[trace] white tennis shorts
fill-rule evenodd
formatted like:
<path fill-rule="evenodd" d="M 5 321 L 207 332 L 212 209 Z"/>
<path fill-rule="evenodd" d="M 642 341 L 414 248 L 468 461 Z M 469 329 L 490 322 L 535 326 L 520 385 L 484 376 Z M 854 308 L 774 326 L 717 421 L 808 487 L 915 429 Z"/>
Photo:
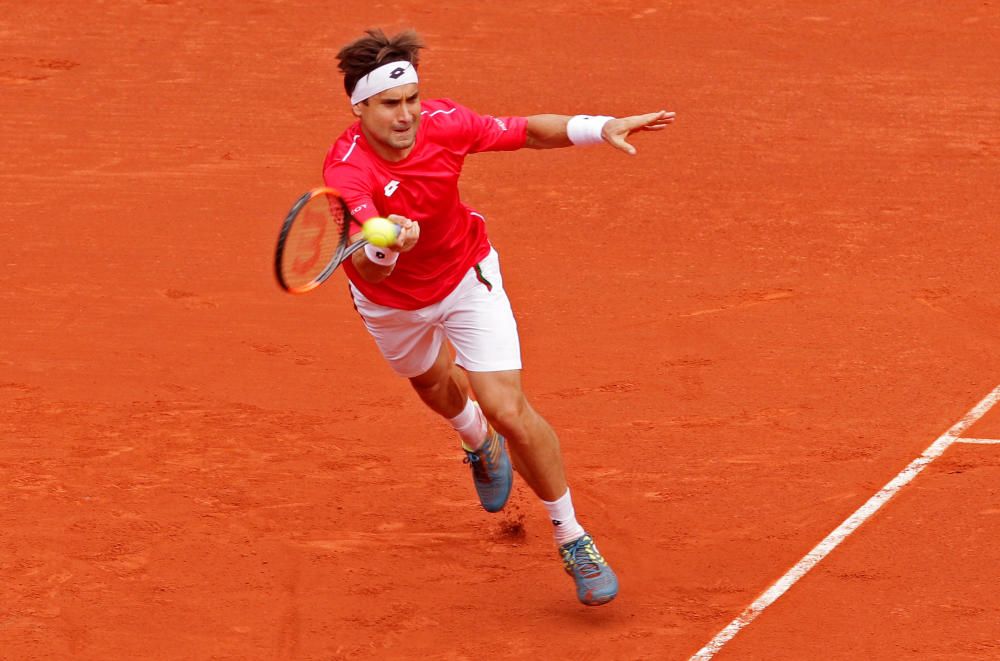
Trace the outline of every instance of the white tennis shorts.
<path fill-rule="evenodd" d="M 504 290 L 497 251 L 491 249 L 489 255 L 478 265 L 482 280 L 475 268 L 470 268 L 454 291 L 438 303 L 416 310 L 402 310 L 373 303 L 351 284 L 350 289 L 357 309 L 382 354 L 396 373 L 406 378 L 416 377 L 430 369 L 438 355 L 443 341 L 447 339 L 455 349 L 457 364 L 469 371 L 480 372 L 522 369 L 518 332 L 509 300 Z"/>

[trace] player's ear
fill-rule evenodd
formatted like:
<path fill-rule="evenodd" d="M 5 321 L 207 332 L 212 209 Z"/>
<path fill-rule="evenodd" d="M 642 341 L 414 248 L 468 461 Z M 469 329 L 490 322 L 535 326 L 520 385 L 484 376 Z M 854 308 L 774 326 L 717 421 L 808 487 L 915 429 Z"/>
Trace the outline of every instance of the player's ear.
<path fill-rule="evenodd" d="M 358 104 L 353 104 L 352 107 L 352 112 L 354 116 L 360 118 L 361 116 L 360 103 Z"/>

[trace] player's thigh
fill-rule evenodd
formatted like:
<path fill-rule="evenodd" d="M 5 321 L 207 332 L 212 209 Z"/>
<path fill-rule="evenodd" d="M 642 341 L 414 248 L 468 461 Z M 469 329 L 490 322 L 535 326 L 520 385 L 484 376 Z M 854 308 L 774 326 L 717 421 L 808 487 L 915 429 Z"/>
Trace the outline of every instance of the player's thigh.
<path fill-rule="evenodd" d="M 395 373 L 408 379 L 425 374 L 435 365 L 441 353 L 444 341 L 444 332 L 439 323 L 429 319 L 420 311 L 400 310 L 383 306 L 370 302 L 352 286 L 351 291 L 356 307 L 367 329 L 375 341 L 378 348 Z"/>
<path fill-rule="evenodd" d="M 455 362 L 470 373 L 518 370 L 522 367 L 517 325 L 508 296 L 505 292 L 497 254 L 492 250 L 490 255 L 472 269 L 445 303 L 447 308 L 443 321 L 445 332 L 456 353 Z"/>
<path fill-rule="evenodd" d="M 447 343 L 441 342 L 437 356 L 432 365 L 425 371 L 418 375 L 409 378 L 412 385 L 418 389 L 427 389 L 442 386 L 453 377 L 452 373 L 455 369 L 452 355 Z"/>

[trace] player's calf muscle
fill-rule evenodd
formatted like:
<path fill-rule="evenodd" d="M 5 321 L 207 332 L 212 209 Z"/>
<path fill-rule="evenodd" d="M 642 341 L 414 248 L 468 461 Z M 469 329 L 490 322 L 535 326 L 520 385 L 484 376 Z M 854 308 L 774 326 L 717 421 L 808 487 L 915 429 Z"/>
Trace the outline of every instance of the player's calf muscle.
<path fill-rule="evenodd" d="M 435 382 L 425 382 L 421 383 L 411 378 L 411 385 L 427 406 L 440 415 L 449 418 L 456 416 L 464 407 L 467 396 L 451 379 Z"/>

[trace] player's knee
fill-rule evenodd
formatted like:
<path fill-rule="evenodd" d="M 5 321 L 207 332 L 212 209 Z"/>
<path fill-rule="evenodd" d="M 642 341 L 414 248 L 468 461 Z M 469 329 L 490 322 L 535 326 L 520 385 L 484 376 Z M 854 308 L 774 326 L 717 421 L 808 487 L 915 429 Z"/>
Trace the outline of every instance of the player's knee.
<path fill-rule="evenodd" d="M 496 429 L 513 443 L 517 443 L 522 439 L 527 438 L 527 420 L 530 410 L 524 397 L 519 394 L 504 398 L 488 412 L 488 416 Z"/>
<path fill-rule="evenodd" d="M 435 365 L 432 369 L 421 375 L 409 379 L 411 385 L 417 392 L 422 394 L 426 393 L 431 394 L 439 392 L 444 390 L 448 387 L 450 379 L 450 372 Z"/>

